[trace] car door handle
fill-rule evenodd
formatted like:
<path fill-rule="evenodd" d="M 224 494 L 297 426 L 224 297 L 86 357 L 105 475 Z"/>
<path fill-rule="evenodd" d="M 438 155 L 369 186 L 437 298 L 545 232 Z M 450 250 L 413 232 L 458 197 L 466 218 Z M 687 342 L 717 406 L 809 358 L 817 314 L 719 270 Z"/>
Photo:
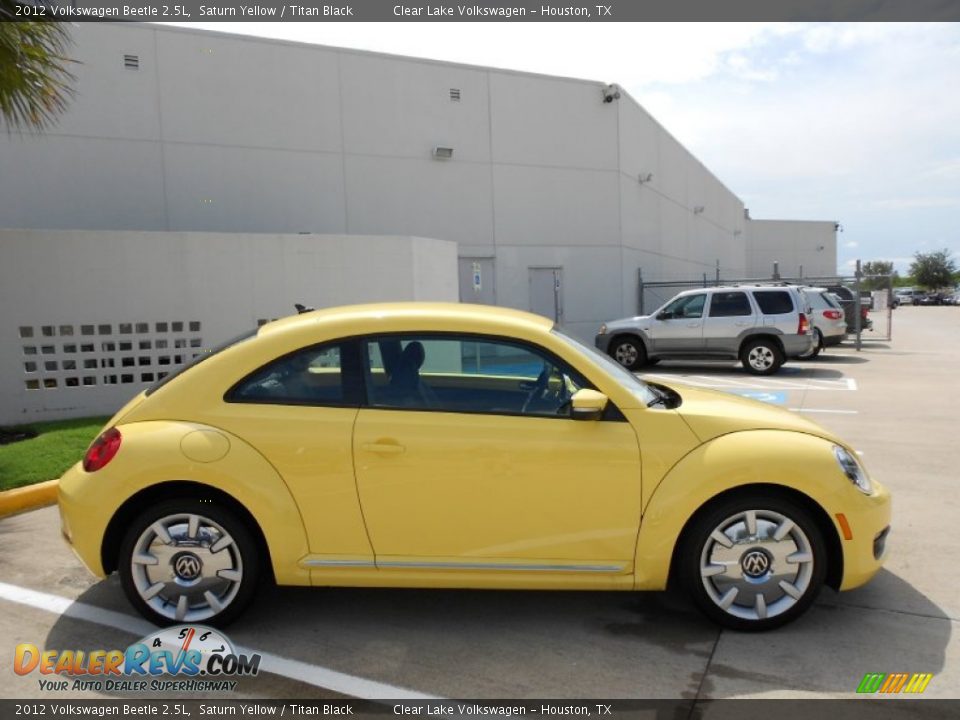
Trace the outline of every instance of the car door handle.
<path fill-rule="evenodd" d="M 393 443 L 388 443 L 377 442 L 373 443 L 365 443 L 360 446 L 365 451 L 383 455 L 395 455 L 405 453 L 405 447 L 401 445 Z"/>
<path fill-rule="evenodd" d="M 687 326 L 693 328 L 698 327 L 700 326 L 700 322 L 692 322 L 687 324 Z"/>
<path fill-rule="evenodd" d="M 734 324 L 739 327 L 743 327 L 748 326 L 752 324 L 750 321 L 739 321 Z"/>

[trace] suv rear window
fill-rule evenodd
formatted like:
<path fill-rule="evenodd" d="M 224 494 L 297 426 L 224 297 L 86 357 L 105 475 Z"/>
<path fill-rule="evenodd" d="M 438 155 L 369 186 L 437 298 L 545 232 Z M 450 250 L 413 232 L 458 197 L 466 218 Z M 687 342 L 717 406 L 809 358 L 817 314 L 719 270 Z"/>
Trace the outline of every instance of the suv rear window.
<path fill-rule="evenodd" d="M 745 292 L 720 292 L 714 293 L 711 302 L 709 314 L 712 317 L 746 316 L 752 314 L 752 310 L 748 299 Z"/>
<path fill-rule="evenodd" d="M 770 315 L 787 314 L 794 312 L 794 305 L 789 293 L 783 290 L 769 291 L 754 291 L 754 296 L 763 314 Z"/>

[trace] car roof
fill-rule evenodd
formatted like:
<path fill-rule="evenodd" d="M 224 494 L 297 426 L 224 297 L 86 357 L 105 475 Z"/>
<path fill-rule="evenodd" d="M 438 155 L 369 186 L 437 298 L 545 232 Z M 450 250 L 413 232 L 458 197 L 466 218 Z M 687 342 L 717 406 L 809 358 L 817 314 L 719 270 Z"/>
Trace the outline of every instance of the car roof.
<path fill-rule="evenodd" d="M 309 311 L 279 319 L 263 325 L 258 332 L 262 338 L 276 333 L 297 332 L 320 326 L 349 324 L 356 327 L 358 332 L 373 330 L 398 330 L 406 328 L 441 326 L 461 323 L 465 331 L 474 326 L 487 326 L 494 325 L 521 330 L 549 331 L 555 324 L 548 318 L 524 311 L 487 305 L 443 302 L 391 302 L 340 306 Z"/>

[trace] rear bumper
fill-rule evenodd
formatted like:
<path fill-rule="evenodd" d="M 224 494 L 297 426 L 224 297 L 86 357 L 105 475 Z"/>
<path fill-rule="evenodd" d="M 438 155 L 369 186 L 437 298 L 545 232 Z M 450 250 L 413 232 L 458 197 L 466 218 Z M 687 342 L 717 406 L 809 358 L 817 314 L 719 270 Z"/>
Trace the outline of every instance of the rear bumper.
<path fill-rule="evenodd" d="M 89 475 L 77 464 L 64 473 L 59 484 L 58 493 L 58 501 L 61 524 L 61 533 L 64 540 L 86 567 L 96 576 L 102 578 L 106 576 L 102 564 L 100 542 L 104 535 L 109 517 L 104 511 L 104 505 L 89 500 L 90 493 L 84 492 L 85 486 L 89 480 Z"/>
<path fill-rule="evenodd" d="M 787 358 L 791 358 L 800 356 L 810 352 L 813 347 L 814 340 L 813 333 L 805 335 L 784 335 L 780 337 Z"/>
<path fill-rule="evenodd" d="M 847 332 L 843 332 L 840 334 L 829 336 L 823 336 L 823 346 L 830 347 L 839 345 L 847 339 Z"/>

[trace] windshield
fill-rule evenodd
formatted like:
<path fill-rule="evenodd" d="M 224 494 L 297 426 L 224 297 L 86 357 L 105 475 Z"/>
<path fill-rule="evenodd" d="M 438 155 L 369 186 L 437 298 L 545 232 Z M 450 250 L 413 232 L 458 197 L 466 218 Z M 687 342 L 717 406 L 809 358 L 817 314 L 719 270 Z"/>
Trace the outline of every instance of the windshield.
<path fill-rule="evenodd" d="M 552 333 L 580 352 L 586 355 L 593 361 L 599 365 L 615 380 L 625 389 L 633 394 L 643 406 L 647 406 L 659 397 L 648 385 L 611 358 L 595 348 L 585 344 L 563 331 L 557 326 L 553 326 Z"/>

